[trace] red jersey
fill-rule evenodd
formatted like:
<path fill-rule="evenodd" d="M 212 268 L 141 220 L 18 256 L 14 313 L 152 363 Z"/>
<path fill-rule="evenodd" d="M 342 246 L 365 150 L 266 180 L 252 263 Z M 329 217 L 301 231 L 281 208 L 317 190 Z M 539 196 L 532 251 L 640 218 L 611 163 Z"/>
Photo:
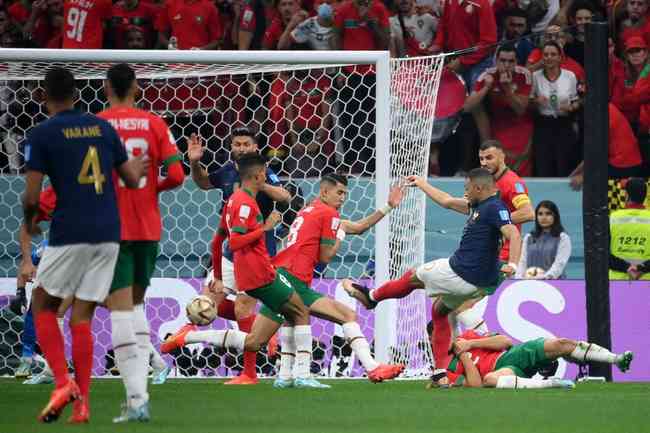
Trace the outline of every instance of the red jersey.
<path fill-rule="evenodd" d="M 523 180 L 513 171 L 507 168 L 503 174 L 496 180 L 496 185 L 499 191 L 499 197 L 506 206 L 511 214 L 518 209 L 527 204 L 531 203 L 528 193 L 527 187 Z M 500 255 L 501 261 L 509 262 L 509 241 L 504 240 Z M 517 228 L 521 233 L 521 224 L 516 224 Z"/>
<path fill-rule="evenodd" d="M 277 49 L 278 42 L 283 33 L 285 29 L 285 25 L 280 18 L 275 18 L 271 23 L 269 27 L 267 28 L 263 38 L 263 45 L 264 49 L 271 50 Z"/>
<path fill-rule="evenodd" d="M 336 241 L 336 234 L 340 224 L 340 218 L 337 210 L 323 203 L 319 200 L 314 200 L 311 204 L 300 211 L 291 226 L 287 240 L 287 247 L 273 258 L 273 264 L 277 267 L 283 267 L 296 277 L 307 284 L 311 284 L 315 267 L 319 263 L 320 255 L 320 245 L 334 245 Z"/>
<path fill-rule="evenodd" d="M 50 221 L 56 206 L 56 194 L 52 186 L 50 185 L 40 193 L 39 200 L 39 207 L 38 212 L 36 218 L 36 223 L 43 221 Z"/>
<path fill-rule="evenodd" d="M 253 290 L 269 284 L 274 281 L 276 273 L 275 269 L 272 265 L 266 246 L 264 233 L 258 239 L 240 249 L 233 251 L 233 259 L 235 279 L 239 290 L 244 291 Z M 229 238 L 233 238 L 239 235 L 243 235 L 261 229 L 263 224 L 263 217 L 255 199 L 252 194 L 242 187 L 232 194 L 227 203 L 225 216 L 228 229 Z"/>
<path fill-rule="evenodd" d="M 103 45 L 104 21 L 111 17 L 112 4 L 111 0 L 65 0 L 63 18 L 64 16 L 63 37 L 63 48 L 82 49 L 101 49 Z"/>
<path fill-rule="evenodd" d="M 135 26 L 143 28 L 148 48 L 154 46 L 154 25 L 160 9 L 157 5 L 139 0 L 134 9 L 127 9 L 125 2 L 119 2 L 114 5 L 112 9 L 112 25 L 115 36 L 116 49 L 127 49 L 126 39 L 126 35 L 128 27 Z"/>
<path fill-rule="evenodd" d="M 461 64 L 468 67 L 478 63 L 492 52 L 490 46 L 496 43 L 497 37 L 497 29 L 495 16 L 490 1 L 486 0 L 445 0 L 443 7 L 443 14 L 438 26 L 434 44 L 438 46 L 444 51 L 454 51 L 476 46 L 484 47 L 472 53 L 460 57 Z"/>
<path fill-rule="evenodd" d="M 159 167 L 181 159 L 180 158 L 174 139 L 164 120 L 157 116 L 148 112 L 134 108 L 119 107 L 108 109 L 97 115 L 108 121 L 115 129 L 123 142 L 129 157 L 145 154 L 151 163 L 146 177 L 142 178 L 137 189 L 130 189 L 120 180 L 115 175 L 114 180 L 121 223 L 121 240 L 141 240 L 156 241 L 160 240 L 162 226 L 158 200 L 158 181 Z"/>
<path fill-rule="evenodd" d="M 612 166 L 619 168 L 626 168 L 638 166 L 642 163 L 642 158 L 640 153 L 638 141 L 625 117 L 611 102 L 609 105 L 609 136 L 608 163 Z"/>
<path fill-rule="evenodd" d="M 477 348 L 469 350 L 472 361 L 477 368 L 482 379 L 487 374 L 494 371 L 496 363 L 500 356 L 506 351 L 497 351 L 488 349 Z M 449 379 L 450 383 L 455 383 L 459 376 L 464 375 L 465 371 L 462 362 L 455 356 L 450 362 L 447 368 L 447 376 Z M 484 337 L 469 329 L 458 337 L 467 340 L 472 340 L 484 338 Z"/>
<path fill-rule="evenodd" d="M 41 47 L 45 47 L 50 39 L 53 37 L 54 30 L 50 24 L 47 12 L 44 12 L 39 15 L 34 24 L 32 31 L 32 40 L 36 42 Z M 7 12 L 13 21 L 23 26 L 27 23 L 31 15 L 31 10 L 26 8 L 25 4 L 20 1 L 17 1 L 7 8 Z"/>
<path fill-rule="evenodd" d="M 499 81 L 499 74 L 495 68 L 489 68 L 479 77 L 474 87 L 474 91 L 479 91 L 484 87 L 486 74 L 492 75 L 494 83 L 487 96 L 491 121 L 490 125 L 493 138 L 499 140 L 503 145 L 506 152 L 506 163 L 510 168 L 521 176 L 532 176 L 532 166 L 530 162 L 530 148 L 534 125 L 532 114 L 527 110 L 521 117 L 515 113 L 510 104 Z M 517 95 L 529 98 L 532 91 L 532 78 L 530 72 L 524 67 L 516 66 L 512 76 L 513 92 Z"/>
<path fill-rule="evenodd" d="M 172 36 L 178 37 L 178 49 L 190 49 L 194 47 L 198 48 L 222 38 L 223 34 L 222 26 L 217 8 L 213 3 L 207 0 L 168 0 L 158 16 L 155 27 L 160 32 L 167 32 L 171 30 Z"/>
<path fill-rule="evenodd" d="M 368 26 L 366 22 L 362 22 L 356 5 L 350 0 L 348 0 L 340 5 L 336 10 L 334 21 L 334 27 L 340 32 L 342 39 L 342 50 L 379 50 L 384 48 L 377 46 L 373 31 Z M 385 29 L 389 28 L 389 12 L 382 2 L 374 0 L 370 4 L 367 15 L 368 19 L 375 20 L 380 28 Z M 358 66 L 356 67 L 349 67 L 345 70 L 352 71 L 356 70 L 360 73 L 366 73 L 372 69 L 368 66 Z"/>

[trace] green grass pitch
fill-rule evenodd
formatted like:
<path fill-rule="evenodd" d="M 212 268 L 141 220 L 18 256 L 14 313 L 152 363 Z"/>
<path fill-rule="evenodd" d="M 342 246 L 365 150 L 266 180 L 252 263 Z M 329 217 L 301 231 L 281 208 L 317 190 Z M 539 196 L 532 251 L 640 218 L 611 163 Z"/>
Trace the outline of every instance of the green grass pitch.
<path fill-rule="evenodd" d="M 36 423 L 36 415 L 48 398 L 52 385 L 26 386 L 12 379 L 0 379 L 0 433 L 75 432 L 111 433 L 120 432 L 191 433 L 259 432 L 280 433 L 307 432 L 365 433 L 400 432 L 481 433 L 485 432 L 514 433 L 608 433 L 612 432 L 631 433 L 650 431 L 648 412 L 650 384 L 579 384 L 575 390 L 501 390 L 475 389 L 425 390 L 423 381 L 397 381 L 375 385 L 365 381 L 349 380 L 328 381 L 334 388 L 327 390 L 274 390 L 268 380 L 255 387 L 226 387 L 218 380 L 170 380 L 166 385 L 150 387 L 152 403 L 152 422 L 114 426 L 110 419 L 117 414 L 124 394 L 120 380 L 95 380 L 91 392 L 91 424 L 83 426 L 65 425 L 70 409 L 55 424 L 45 425 Z"/>

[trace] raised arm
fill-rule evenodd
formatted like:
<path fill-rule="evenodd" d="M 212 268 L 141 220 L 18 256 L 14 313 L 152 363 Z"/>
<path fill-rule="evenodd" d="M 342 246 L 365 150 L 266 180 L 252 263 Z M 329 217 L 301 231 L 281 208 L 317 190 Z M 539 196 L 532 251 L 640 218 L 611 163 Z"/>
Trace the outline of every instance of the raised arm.
<path fill-rule="evenodd" d="M 273 185 L 266 183 L 268 184 L 264 184 L 260 190 L 261 192 L 265 192 L 272 200 L 276 202 L 289 203 L 291 200 L 291 193 L 281 185 Z"/>
<path fill-rule="evenodd" d="M 368 216 L 356 221 L 343 220 L 341 223 L 341 229 L 347 234 L 362 234 L 376 224 L 393 209 L 398 206 L 403 198 L 404 192 L 404 187 L 398 185 L 392 187 L 390 191 L 387 204 L 383 207 L 376 210 Z"/>
<path fill-rule="evenodd" d="M 192 178 L 199 188 L 206 190 L 213 188 L 206 170 L 202 167 L 200 162 L 204 151 L 202 140 L 196 134 L 192 134 L 188 140 L 188 157 L 190 162 L 190 166 Z"/>
<path fill-rule="evenodd" d="M 458 198 L 454 197 L 449 194 L 434 187 L 427 182 L 426 179 L 418 176 L 407 176 L 407 186 L 415 186 L 419 188 L 430 198 L 439 205 L 445 208 L 454 210 L 460 213 L 467 214 L 469 213 L 469 204 L 465 198 Z"/>

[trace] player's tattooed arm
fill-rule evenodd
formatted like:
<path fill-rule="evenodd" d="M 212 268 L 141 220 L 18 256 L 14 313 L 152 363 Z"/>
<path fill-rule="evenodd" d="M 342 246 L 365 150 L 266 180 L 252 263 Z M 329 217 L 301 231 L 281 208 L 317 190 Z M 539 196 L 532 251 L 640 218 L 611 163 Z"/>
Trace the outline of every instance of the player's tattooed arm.
<path fill-rule="evenodd" d="M 426 195 L 439 205 L 445 208 L 454 210 L 460 213 L 467 214 L 469 213 L 469 202 L 464 198 L 457 198 L 429 184 L 425 178 L 411 175 L 407 177 L 407 186 L 419 187 Z"/>
<path fill-rule="evenodd" d="M 37 214 L 38 214 L 40 194 L 41 189 L 44 176 L 43 173 L 33 170 L 28 170 L 26 174 L 26 184 L 23 199 L 24 223 L 28 234 L 33 235 L 39 235 L 41 231 L 36 221 Z"/>
<path fill-rule="evenodd" d="M 341 227 L 346 234 L 362 234 L 376 224 L 386 215 L 401 203 L 404 195 L 404 185 L 394 185 L 390 190 L 387 204 L 382 208 L 376 210 L 371 214 L 359 220 L 355 221 L 343 220 L 341 223 Z"/>

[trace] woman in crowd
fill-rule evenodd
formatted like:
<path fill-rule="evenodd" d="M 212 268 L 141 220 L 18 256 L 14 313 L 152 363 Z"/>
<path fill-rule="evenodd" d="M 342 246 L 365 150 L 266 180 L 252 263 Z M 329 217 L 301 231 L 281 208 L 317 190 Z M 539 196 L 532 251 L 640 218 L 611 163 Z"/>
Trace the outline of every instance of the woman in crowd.
<path fill-rule="evenodd" d="M 571 240 L 562 225 L 559 211 L 557 206 L 553 201 L 545 200 L 539 203 L 536 208 L 535 229 L 530 233 L 526 234 L 522 242 L 522 249 L 520 259 L 515 277 L 519 279 L 525 278 L 544 279 L 560 279 L 565 278 L 565 269 L 571 254 Z"/>
<path fill-rule="evenodd" d="M 533 138 L 534 159 L 536 176 L 543 177 L 567 177 L 577 163 L 577 135 L 574 126 L 574 113 L 580 109 L 581 101 L 578 92 L 578 82 L 574 73 L 560 67 L 563 55 L 561 46 L 556 41 L 546 41 L 543 46 L 542 51 L 544 64 L 542 69 L 534 72 L 533 77 L 533 95 L 537 113 Z"/>

